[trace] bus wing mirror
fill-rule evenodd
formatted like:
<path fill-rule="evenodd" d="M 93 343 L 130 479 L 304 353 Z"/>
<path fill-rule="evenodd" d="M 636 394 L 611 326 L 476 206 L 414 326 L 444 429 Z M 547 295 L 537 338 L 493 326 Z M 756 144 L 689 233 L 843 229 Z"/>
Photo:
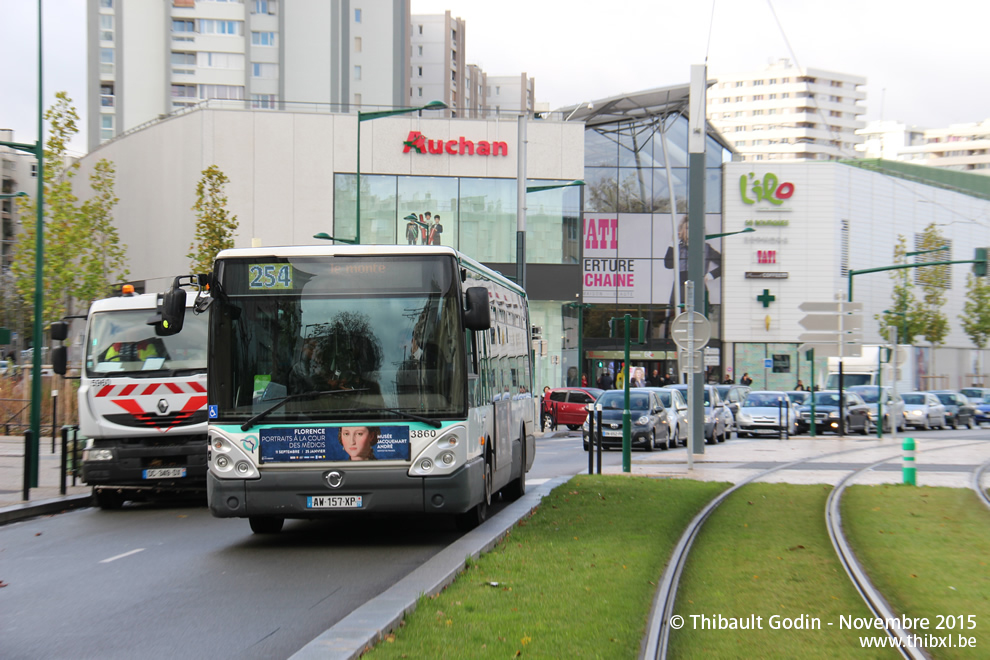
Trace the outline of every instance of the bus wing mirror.
<path fill-rule="evenodd" d="M 183 326 L 184 316 L 186 309 L 186 291 L 181 288 L 180 283 L 181 278 L 177 277 L 170 288 L 159 298 L 156 314 L 148 320 L 148 324 L 155 326 L 156 336 L 169 336 L 179 333 Z"/>
<path fill-rule="evenodd" d="M 59 346 L 52 349 L 51 355 L 53 371 L 57 374 L 64 376 L 67 370 L 67 351 L 65 346 Z"/>
<path fill-rule="evenodd" d="M 466 291 L 466 307 L 463 313 L 465 328 L 476 331 L 483 331 L 491 328 L 491 320 L 488 289 L 482 287 L 469 287 Z"/>

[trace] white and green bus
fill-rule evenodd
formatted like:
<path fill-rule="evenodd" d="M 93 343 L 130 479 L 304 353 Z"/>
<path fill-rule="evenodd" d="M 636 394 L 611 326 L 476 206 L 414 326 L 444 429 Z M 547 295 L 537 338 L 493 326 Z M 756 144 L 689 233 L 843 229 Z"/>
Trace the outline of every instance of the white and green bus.
<path fill-rule="evenodd" d="M 379 513 L 448 514 L 466 529 L 485 521 L 494 494 L 516 499 L 525 493 L 526 475 L 534 460 L 537 400 L 532 397 L 531 328 L 525 291 L 510 280 L 450 248 L 439 246 L 357 246 L 230 249 L 219 253 L 210 280 L 209 298 L 197 306 L 209 310 L 208 404 L 209 442 L 207 486 L 210 511 L 217 517 L 247 517 L 255 533 L 278 533 L 286 519 Z M 163 300 L 162 325 L 181 328 L 184 308 L 170 302 L 171 288 Z"/>

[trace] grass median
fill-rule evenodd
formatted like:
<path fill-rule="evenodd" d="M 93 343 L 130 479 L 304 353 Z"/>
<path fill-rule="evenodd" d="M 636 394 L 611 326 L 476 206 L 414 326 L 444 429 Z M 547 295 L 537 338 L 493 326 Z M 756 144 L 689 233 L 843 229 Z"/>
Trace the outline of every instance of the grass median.
<path fill-rule="evenodd" d="M 727 484 L 614 476 L 580 476 L 557 488 L 492 551 L 471 562 L 463 574 L 439 596 L 423 599 L 398 630 L 367 654 L 373 658 L 636 658 L 657 582 L 685 525 Z M 830 485 L 749 484 L 713 512 L 695 542 L 681 581 L 676 609 L 687 625 L 671 634 L 670 658 L 897 658 L 892 649 L 866 648 L 862 640 L 884 638 L 882 631 L 848 628 L 839 621 L 872 617 L 838 561 L 825 528 L 824 513 Z M 921 616 L 974 615 L 977 629 L 949 631 L 976 638 L 976 649 L 938 649 L 932 657 L 984 658 L 989 641 L 980 634 L 990 624 L 989 513 L 964 489 L 918 489 L 895 487 L 851 487 L 843 500 L 843 522 L 855 550 L 877 586 L 900 612 Z M 719 617 L 737 622 L 731 629 L 701 628 L 702 614 L 717 628 Z M 759 616 L 757 629 L 741 628 Z"/>
<path fill-rule="evenodd" d="M 990 656 L 990 513 L 969 489 L 940 488 L 886 485 L 882 486 L 854 486 L 847 489 L 842 504 L 843 523 L 850 543 L 874 584 L 896 611 L 912 618 L 928 618 L 927 626 L 914 626 L 913 633 L 951 640 L 951 645 L 930 644 L 933 656 L 939 658 L 977 658 Z"/>
<path fill-rule="evenodd" d="M 521 522 L 500 545 L 471 564 L 455 582 L 435 598 L 424 598 L 398 632 L 376 646 L 367 658 L 503 658 L 521 656 L 544 658 L 636 658 L 657 583 L 674 545 L 691 518 L 728 484 L 679 480 L 660 480 L 622 476 L 578 476 L 554 490 L 531 516 Z"/>

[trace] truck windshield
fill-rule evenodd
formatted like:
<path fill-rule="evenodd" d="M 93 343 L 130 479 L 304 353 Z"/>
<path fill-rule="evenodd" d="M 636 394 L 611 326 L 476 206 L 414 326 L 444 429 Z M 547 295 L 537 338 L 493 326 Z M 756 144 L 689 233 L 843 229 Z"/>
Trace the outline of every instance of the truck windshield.
<path fill-rule="evenodd" d="M 153 327 L 146 323 L 154 310 L 138 309 L 100 312 L 93 314 L 89 324 L 87 353 L 85 357 L 87 377 L 129 377 L 137 375 L 160 375 L 161 370 L 205 372 L 207 365 L 207 314 L 187 313 L 182 332 L 166 337 L 157 337 Z"/>
<path fill-rule="evenodd" d="M 865 385 L 869 385 L 873 384 L 873 374 L 869 373 L 853 373 L 843 373 L 843 388 L 847 388 L 855 386 Z M 825 389 L 839 389 L 839 376 L 837 373 L 829 374 L 826 384 Z"/>
<path fill-rule="evenodd" d="M 218 405 L 218 421 L 244 422 L 283 399 L 285 403 L 266 416 L 265 423 L 291 423 L 380 418 L 383 412 L 412 414 L 432 418 L 466 414 L 467 386 L 464 332 L 461 323 L 460 289 L 453 256 L 381 257 L 372 262 L 365 257 L 306 257 L 257 260 L 233 259 L 221 262 L 221 287 L 211 308 L 213 329 L 209 389 L 210 402 Z M 308 394 L 333 391 L 328 397 Z"/>

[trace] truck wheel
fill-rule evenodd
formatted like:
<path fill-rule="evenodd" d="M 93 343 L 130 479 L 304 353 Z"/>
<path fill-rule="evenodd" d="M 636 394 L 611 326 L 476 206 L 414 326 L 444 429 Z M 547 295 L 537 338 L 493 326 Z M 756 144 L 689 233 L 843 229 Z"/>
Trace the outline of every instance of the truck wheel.
<path fill-rule="evenodd" d="M 256 534 L 277 534 L 282 530 L 284 523 L 284 518 L 271 517 L 250 516 L 249 521 L 252 532 Z"/>
<path fill-rule="evenodd" d="M 117 510 L 121 509 L 125 501 L 124 493 L 111 490 L 105 490 L 94 490 L 94 497 L 97 504 L 102 510 Z"/>

